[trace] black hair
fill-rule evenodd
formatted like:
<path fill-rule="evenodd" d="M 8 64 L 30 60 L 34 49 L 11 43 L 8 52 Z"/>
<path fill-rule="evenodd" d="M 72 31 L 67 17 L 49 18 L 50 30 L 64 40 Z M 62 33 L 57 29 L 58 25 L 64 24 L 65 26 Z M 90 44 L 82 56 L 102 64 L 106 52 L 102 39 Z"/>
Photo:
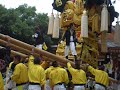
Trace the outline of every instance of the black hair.
<path fill-rule="evenodd" d="M 21 60 L 21 56 L 20 55 L 16 55 L 13 57 L 19 61 Z"/>
<path fill-rule="evenodd" d="M 98 70 L 103 70 L 104 72 L 105 66 L 103 65 L 98 67 L 100 69 Z"/>
<path fill-rule="evenodd" d="M 1 48 L 0 51 L 0 59 L 4 59 L 4 57 L 6 53 L 6 52 L 5 48 Z"/>
<path fill-rule="evenodd" d="M 75 24 L 72 23 L 70 23 L 69 28 L 70 28 Z"/>
<path fill-rule="evenodd" d="M 52 64 L 53 67 L 58 67 L 58 65 L 57 61 L 53 61 Z"/>
<path fill-rule="evenodd" d="M 80 68 L 80 64 L 79 63 L 75 63 L 75 68 L 79 70 Z"/>
<path fill-rule="evenodd" d="M 41 60 L 39 57 L 35 57 L 34 62 L 34 64 L 40 64 Z"/>
<path fill-rule="evenodd" d="M 80 68 L 80 60 L 76 60 L 75 63 L 75 68 L 79 70 Z"/>

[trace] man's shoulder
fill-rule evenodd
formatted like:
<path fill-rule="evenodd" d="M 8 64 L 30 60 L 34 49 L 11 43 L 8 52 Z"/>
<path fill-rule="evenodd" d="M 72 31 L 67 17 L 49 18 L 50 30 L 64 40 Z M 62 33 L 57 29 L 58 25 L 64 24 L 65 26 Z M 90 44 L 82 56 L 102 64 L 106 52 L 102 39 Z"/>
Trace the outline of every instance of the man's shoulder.
<path fill-rule="evenodd" d="M 50 67 L 45 70 L 45 71 L 49 71 L 55 68 L 52 66 L 50 66 Z"/>
<path fill-rule="evenodd" d="M 80 69 L 80 70 L 82 73 L 86 73 L 84 70 Z"/>
<path fill-rule="evenodd" d="M 60 67 L 53 67 L 55 68 L 50 71 L 53 73 L 54 73 L 62 70 L 61 69 Z"/>
<path fill-rule="evenodd" d="M 37 68 L 39 71 L 45 71 L 43 67 L 40 65 L 38 65 Z"/>
<path fill-rule="evenodd" d="M 59 71 L 63 72 L 67 72 L 67 70 L 63 68 L 59 67 L 58 70 Z"/>
<path fill-rule="evenodd" d="M 26 65 L 22 63 L 20 63 L 15 66 L 17 67 L 24 67 Z"/>
<path fill-rule="evenodd" d="M 60 68 L 61 70 L 66 71 L 66 69 L 61 67 Z"/>
<path fill-rule="evenodd" d="M 101 73 L 104 74 L 108 74 L 106 71 L 102 70 L 96 69 L 96 71 Z"/>
<path fill-rule="evenodd" d="M 105 71 L 102 71 L 107 75 L 109 74 Z"/>

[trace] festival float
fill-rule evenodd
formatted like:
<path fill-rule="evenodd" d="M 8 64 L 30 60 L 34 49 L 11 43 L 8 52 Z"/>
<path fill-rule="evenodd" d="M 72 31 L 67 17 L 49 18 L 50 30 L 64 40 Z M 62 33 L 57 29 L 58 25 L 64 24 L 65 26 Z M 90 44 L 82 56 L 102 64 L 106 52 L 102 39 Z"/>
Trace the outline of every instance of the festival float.
<path fill-rule="evenodd" d="M 75 29 L 77 36 L 77 38 L 80 43 L 77 43 L 76 46 L 77 54 L 78 58 L 82 58 L 83 62 L 86 62 L 95 67 L 97 67 L 98 66 L 99 52 L 106 53 L 107 53 L 107 41 L 106 43 L 107 33 L 109 33 L 111 31 L 112 23 L 113 22 L 115 17 L 117 18 L 118 17 L 118 13 L 116 12 L 115 11 L 113 6 L 110 0 L 54 0 L 53 4 L 52 5 L 54 10 L 55 10 L 60 13 L 59 15 L 58 13 L 54 20 L 53 10 L 49 20 L 48 34 L 54 35 L 55 36 L 56 33 L 56 37 L 53 37 L 54 38 L 58 38 L 58 32 L 59 32 L 58 27 L 62 30 L 63 33 L 67 30 L 69 25 L 72 23 L 74 24 Z M 66 45 L 65 40 L 63 44 L 59 43 L 56 51 L 56 55 L 64 57 L 64 50 Z M 70 59 L 74 60 L 73 59 L 73 58 L 70 51 L 69 58 Z M 58 19 L 58 21 L 55 20 L 57 17 Z M 55 31 L 56 29 L 57 31 Z M 57 23 L 59 24 L 56 24 Z M 51 24 L 53 25 L 50 25 Z M 54 26 L 55 25 L 57 26 Z M 55 27 L 57 28 L 54 28 Z M 53 33 L 50 33 L 51 32 Z"/>
<path fill-rule="evenodd" d="M 70 24 L 73 23 L 74 23 L 75 29 L 79 43 L 76 44 L 76 46 L 77 54 L 78 58 L 82 58 L 83 62 L 86 62 L 95 67 L 99 66 L 98 65 L 99 53 L 100 53 L 99 49 L 101 49 L 101 52 L 107 53 L 107 46 L 106 39 L 107 33 L 111 31 L 112 22 L 114 21 L 114 17 L 118 17 L 118 13 L 116 12 L 115 12 L 114 8 L 110 2 L 108 3 L 109 0 L 65 0 L 54 0 L 53 4 L 53 9 L 57 10 L 58 12 L 55 16 L 53 12 L 53 10 L 49 20 L 48 31 L 48 35 L 52 35 L 53 38 L 59 38 L 59 30 L 60 30 L 64 33 L 67 29 Z M 0 45 L 6 46 L 9 41 L 10 43 L 9 47 L 10 46 L 12 50 L 11 53 L 11 55 L 15 55 L 17 54 L 22 56 L 24 60 L 28 55 L 30 55 L 33 50 L 34 52 L 34 56 L 42 56 L 44 60 L 53 61 L 53 60 L 57 60 L 62 66 L 66 66 L 67 61 L 64 57 L 64 55 L 65 41 L 63 44 L 59 43 L 56 51 L 56 55 L 53 54 L 43 50 L 40 50 L 33 46 L 15 39 L 10 37 L 6 35 L 0 34 Z M 73 60 L 73 58 L 70 51 L 69 58 L 69 59 Z M 73 64 L 75 63 L 73 61 L 69 61 Z"/>

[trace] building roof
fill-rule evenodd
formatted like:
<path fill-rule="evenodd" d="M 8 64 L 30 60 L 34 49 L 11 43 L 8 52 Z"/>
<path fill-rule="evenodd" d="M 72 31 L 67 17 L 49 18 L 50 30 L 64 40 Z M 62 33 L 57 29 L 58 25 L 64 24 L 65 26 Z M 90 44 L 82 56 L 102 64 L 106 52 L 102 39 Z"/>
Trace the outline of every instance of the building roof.
<path fill-rule="evenodd" d="M 112 30 L 112 32 L 110 33 L 108 33 L 107 38 L 107 46 L 110 47 L 120 47 L 120 44 L 116 43 L 115 42 L 114 38 L 116 34 L 115 33 L 115 27 L 113 25 Z M 119 38 L 119 40 L 120 40 L 120 39 Z"/>

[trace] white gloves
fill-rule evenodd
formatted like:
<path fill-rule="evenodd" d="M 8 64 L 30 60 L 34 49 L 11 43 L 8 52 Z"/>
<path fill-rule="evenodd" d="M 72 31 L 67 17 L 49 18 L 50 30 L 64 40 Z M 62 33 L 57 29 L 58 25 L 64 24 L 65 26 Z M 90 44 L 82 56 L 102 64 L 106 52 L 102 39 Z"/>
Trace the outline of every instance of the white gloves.
<path fill-rule="evenodd" d="M 35 34 L 31 36 L 34 38 L 37 38 L 38 36 L 38 34 L 36 32 Z"/>
<path fill-rule="evenodd" d="M 63 44 L 63 41 L 60 41 L 61 44 Z"/>

